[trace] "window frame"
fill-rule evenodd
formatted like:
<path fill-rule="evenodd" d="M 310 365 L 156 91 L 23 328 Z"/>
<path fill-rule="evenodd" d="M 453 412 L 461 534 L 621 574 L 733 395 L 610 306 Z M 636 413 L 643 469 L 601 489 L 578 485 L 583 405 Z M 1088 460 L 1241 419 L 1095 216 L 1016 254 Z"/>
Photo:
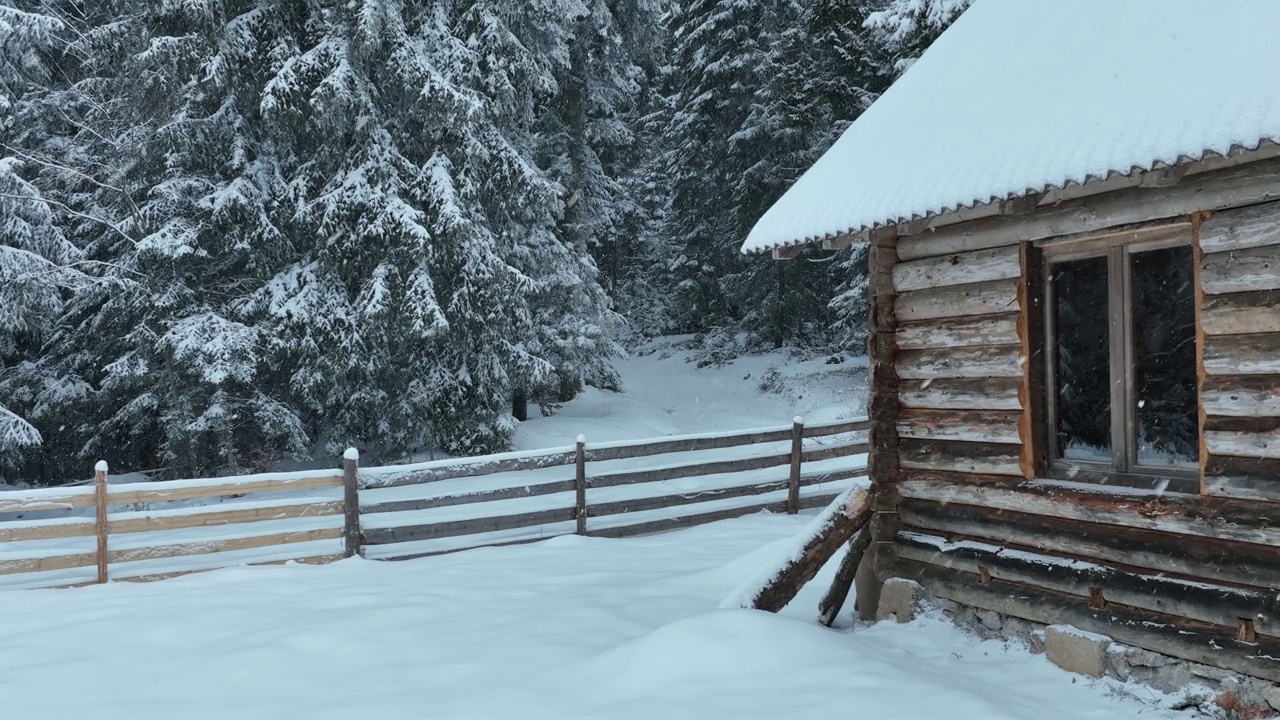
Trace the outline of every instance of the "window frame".
<path fill-rule="evenodd" d="M 1183 465 L 1142 465 L 1138 463 L 1137 420 L 1132 282 L 1132 259 L 1135 254 L 1177 247 L 1195 247 L 1190 225 L 1175 225 L 1144 232 L 1139 231 L 1079 239 L 1047 239 L 1034 243 L 1040 254 L 1042 286 L 1043 360 L 1038 369 L 1042 376 L 1045 431 L 1043 435 L 1045 459 L 1042 465 L 1052 478 L 1145 488 L 1158 487 L 1160 482 L 1166 482 L 1165 490 L 1193 494 L 1199 493 L 1200 460 Z M 1111 424 L 1111 461 L 1092 461 L 1059 457 L 1057 425 L 1057 379 L 1056 300 L 1053 279 L 1053 266 L 1059 263 L 1101 257 L 1107 258 L 1108 332 Z M 1201 389 L 1197 372 L 1197 393 Z"/>

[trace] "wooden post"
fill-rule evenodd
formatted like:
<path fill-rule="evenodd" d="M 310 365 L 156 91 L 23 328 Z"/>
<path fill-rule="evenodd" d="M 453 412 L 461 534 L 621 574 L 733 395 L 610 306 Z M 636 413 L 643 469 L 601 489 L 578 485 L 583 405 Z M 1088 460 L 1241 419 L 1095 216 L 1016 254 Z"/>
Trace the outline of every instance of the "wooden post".
<path fill-rule="evenodd" d="M 345 518 L 344 535 L 344 557 L 352 557 L 360 554 L 360 535 L 358 481 L 358 469 L 359 453 L 356 448 L 348 448 L 345 452 L 343 458 L 344 518 Z"/>
<path fill-rule="evenodd" d="M 96 548 L 97 564 L 97 583 L 105 583 L 108 579 L 108 522 L 107 487 L 108 463 L 103 460 L 97 462 L 95 466 L 95 495 L 96 517 L 95 525 L 97 542 Z"/>
<path fill-rule="evenodd" d="M 897 427 L 899 414 L 899 379 L 896 367 L 897 346 L 896 341 L 897 318 L 894 310 L 896 295 L 891 273 L 897 261 L 897 230 L 891 227 L 872 230 L 869 251 L 869 301 L 871 333 L 868 342 L 868 353 L 871 365 L 869 412 L 871 422 L 868 466 L 875 513 L 871 524 L 873 548 L 870 560 L 875 571 L 865 579 L 875 583 L 875 588 L 858 585 L 858 598 L 878 597 L 879 584 L 889 577 L 896 560 L 895 538 L 900 524 L 898 520 L 899 439 Z M 876 608 L 874 602 L 858 603 L 861 619 L 874 619 Z"/>
<path fill-rule="evenodd" d="M 792 440 L 790 455 L 790 471 L 787 504 L 787 513 L 793 515 L 799 512 L 799 496 L 803 440 L 803 419 L 798 416 L 793 419 Z"/>
<path fill-rule="evenodd" d="M 586 487 L 585 456 L 585 436 L 578 435 L 576 445 L 576 469 L 575 480 L 576 500 L 575 504 L 576 526 L 576 534 L 585 536 L 587 532 L 586 523 L 587 518 L 586 497 L 585 493 Z"/>

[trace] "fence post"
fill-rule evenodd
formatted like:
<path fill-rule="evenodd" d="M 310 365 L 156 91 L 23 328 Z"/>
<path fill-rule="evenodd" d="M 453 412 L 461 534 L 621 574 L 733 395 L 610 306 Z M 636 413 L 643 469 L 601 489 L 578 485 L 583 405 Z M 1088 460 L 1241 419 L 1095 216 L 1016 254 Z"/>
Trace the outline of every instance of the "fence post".
<path fill-rule="evenodd" d="M 105 460 L 99 460 L 95 466 L 95 498 L 96 514 L 95 525 L 96 535 L 97 583 L 106 583 L 108 579 L 108 524 L 107 485 L 108 465 Z"/>
<path fill-rule="evenodd" d="M 787 504 L 787 514 L 797 514 L 799 510 L 799 497 L 803 440 L 803 419 L 798 416 L 793 419 L 792 440 L 790 455 L 790 471 Z"/>
<path fill-rule="evenodd" d="M 576 534 L 585 536 L 587 532 L 586 524 L 587 518 L 586 498 L 585 494 L 586 486 L 585 459 L 585 435 L 578 435 L 576 445 L 576 471 L 575 480 L 576 500 L 575 504 L 576 526 Z"/>
<path fill-rule="evenodd" d="M 356 448 L 352 447 L 344 451 L 343 460 L 344 517 L 344 557 L 348 558 L 360 554 L 360 533 L 358 487 L 358 469 L 359 453 Z"/>

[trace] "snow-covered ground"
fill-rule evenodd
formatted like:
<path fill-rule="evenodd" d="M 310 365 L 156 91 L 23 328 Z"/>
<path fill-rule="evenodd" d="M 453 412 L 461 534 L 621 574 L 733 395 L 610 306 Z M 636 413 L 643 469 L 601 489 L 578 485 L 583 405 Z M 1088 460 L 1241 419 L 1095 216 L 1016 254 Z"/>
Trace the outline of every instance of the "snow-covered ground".
<path fill-rule="evenodd" d="M 682 338 L 663 338 L 640 347 L 631 356 L 614 362 L 623 382 L 622 393 L 589 388 L 550 417 L 539 417 L 537 407 L 530 407 L 530 420 L 519 425 L 514 442 L 519 450 L 572 445 L 578 434 L 585 434 L 589 443 L 787 425 L 795 415 L 812 422 L 861 417 L 866 413 L 867 358 L 839 356 L 842 362 L 828 365 L 826 355 L 799 360 L 786 350 L 741 357 L 725 365 L 699 368 L 691 359 L 693 352 L 676 347 Z"/>
<path fill-rule="evenodd" d="M 937 619 L 828 632 L 811 620 L 827 577 L 819 577 L 782 616 L 714 608 L 735 586 L 811 518 L 761 514 L 666 534 L 622 540 L 568 536 L 530 545 L 480 549 L 400 563 L 353 559 L 331 565 L 235 568 L 147 584 L 116 583 L 73 589 L 0 593 L 0 687 L 7 716 L 26 719 L 88 717 L 102 720 L 308 718 L 552 719 L 865 718 L 982 720 L 1064 718 L 1069 720 L 1161 717 L 1152 693 L 1138 690 L 1147 703 L 1106 684 L 1070 675 L 1020 648 L 972 638 Z"/>

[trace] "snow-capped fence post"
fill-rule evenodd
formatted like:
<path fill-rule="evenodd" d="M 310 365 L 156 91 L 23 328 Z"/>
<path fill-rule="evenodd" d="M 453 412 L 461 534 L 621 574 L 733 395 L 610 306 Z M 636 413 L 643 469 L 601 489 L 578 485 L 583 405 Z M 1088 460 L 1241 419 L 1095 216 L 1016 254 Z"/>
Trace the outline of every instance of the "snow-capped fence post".
<path fill-rule="evenodd" d="M 108 465 L 105 460 L 99 460 L 95 466 L 95 499 L 96 515 L 95 519 L 96 539 L 97 583 L 105 583 L 108 579 L 108 524 L 107 485 Z"/>
<path fill-rule="evenodd" d="M 344 519 L 344 558 L 350 558 L 360 553 L 360 534 L 358 484 L 358 469 L 359 453 L 357 449 L 353 447 L 345 451 L 343 457 Z"/>
<path fill-rule="evenodd" d="M 797 514 L 799 510 L 799 496 L 803 440 L 804 427 L 802 418 L 797 416 L 793 421 L 790 457 L 790 470 L 787 503 L 787 514 Z"/>
<path fill-rule="evenodd" d="M 576 442 L 575 463 L 576 468 L 575 477 L 575 484 L 576 498 L 575 502 L 576 534 L 585 536 L 587 532 L 586 526 L 587 514 L 585 490 L 586 490 L 585 453 L 585 435 L 579 435 Z"/>

